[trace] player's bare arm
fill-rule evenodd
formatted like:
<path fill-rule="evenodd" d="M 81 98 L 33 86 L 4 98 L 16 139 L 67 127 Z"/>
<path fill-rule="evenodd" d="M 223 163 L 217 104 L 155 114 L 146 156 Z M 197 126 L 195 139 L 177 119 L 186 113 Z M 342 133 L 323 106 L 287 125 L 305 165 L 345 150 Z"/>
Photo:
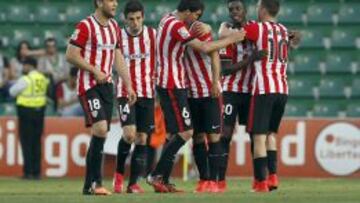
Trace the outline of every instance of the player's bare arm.
<path fill-rule="evenodd" d="M 221 93 L 221 90 L 219 85 L 220 83 L 220 74 L 221 66 L 220 57 L 218 51 L 214 51 L 210 53 L 212 72 L 212 79 L 211 96 L 214 97 L 219 97 Z"/>
<path fill-rule="evenodd" d="M 46 53 L 45 49 L 38 49 L 34 50 L 25 50 L 24 56 L 25 55 L 29 57 L 38 57 L 45 56 L 46 54 Z"/>
<path fill-rule="evenodd" d="M 264 50 L 259 50 L 261 51 L 255 50 L 250 56 L 239 62 L 234 64 L 232 64 L 229 62 L 225 61 L 222 63 L 222 67 L 221 74 L 225 76 L 228 75 L 230 75 L 236 73 L 236 72 L 244 69 L 249 68 L 250 65 L 256 61 L 258 61 L 264 58 L 265 57 L 267 57 L 267 52 Z"/>
<path fill-rule="evenodd" d="M 121 49 L 116 49 L 115 53 L 115 57 L 114 66 L 119 75 L 122 79 L 127 89 L 129 102 L 130 105 L 134 104 L 136 101 L 136 94 L 133 89 L 132 87 L 128 69 L 123 55 L 120 50 Z"/>
<path fill-rule="evenodd" d="M 203 42 L 197 39 L 193 39 L 193 40 L 186 44 L 195 50 L 205 53 L 209 54 L 210 52 L 218 50 L 227 46 L 231 44 L 239 42 L 244 40 L 246 33 L 246 32 L 242 30 L 243 31 L 238 31 L 231 35 L 223 39 L 217 40 L 218 41 L 207 42 Z"/>
<path fill-rule="evenodd" d="M 97 82 L 97 83 L 102 84 L 106 82 L 108 77 L 105 73 L 101 72 L 101 71 L 85 61 L 83 57 L 81 57 L 81 48 L 78 47 L 71 44 L 69 44 L 66 51 L 66 58 L 68 62 L 72 64 L 76 67 L 83 70 L 87 71 L 93 74 Z"/>

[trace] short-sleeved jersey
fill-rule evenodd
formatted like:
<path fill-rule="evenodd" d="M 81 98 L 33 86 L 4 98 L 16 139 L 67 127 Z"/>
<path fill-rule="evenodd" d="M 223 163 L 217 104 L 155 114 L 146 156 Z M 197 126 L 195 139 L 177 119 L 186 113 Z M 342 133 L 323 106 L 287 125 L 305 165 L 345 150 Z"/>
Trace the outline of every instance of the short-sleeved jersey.
<path fill-rule="evenodd" d="M 171 89 L 175 88 L 182 89 L 186 88 L 185 69 L 184 58 L 184 54 L 187 42 L 188 42 L 195 38 L 191 35 L 184 22 L 179 20 L 172 14 L 166 14 L 161 20 L 157 32 L 157 44 L 156 42 L 157 50 L 157 59 L 159 67 L 157 73 L 157 85 L 162 88 Z"/>
<path fill-rule="evenodd" d="M 76 29 L 71 38 L 70 43 L 81 48 L 81 55 L 85 60 L 88 63 L 94 66 L 100 70 L 108 76 L 107 81 L 111 83 L 113 78 L 111 77 L 115 54 L 115 49 L 119 47 L 119 28 L 117 23 L 114 19 L 110 19 L 107 26 L 104 26 L 99 23 L 93 15 L 83 20 L 77 24 Z M 89 72 L 80 69 L 78 73 L 77 87 L 77 91 L 78 95 L 83 95 L 88 90 L 96 86 L 96 81 L 93 74 Z"/>
<path fill-rule="evenodd" d="M 212 65 L 211 58 L 207 54 L 197 51 L 190 47 L 186 47 L 185 59 L 186 71 L 187 75 L 189 90 L 189 96 L 192 98 L 198 98 L 209 97 L 211 96 L 212 76 Z M 198 38 L 201 41 L 212 41 L 213 39 L 211 33 L 210 33 Z"/>
<path fill-rule="evenodd" d="M 121 29 L 120 38 L 120 49 L 121 49 L 128 67 L 132 84 L 132 86 L 138 97 L 147 98 L 153 98 L 155 89 L 154 81 L 156 61 L 156 45 L 156 30 L 150 27 L 144 26 L 142 31 L 139 35 L 133 36 L 126 31 L 126 28 Z M 128 95 L 124 83 L 119 76 L 117 84 L 117 97 L 127 97 Z"/>
<path fill-rule="evenodd" d="M 255 71 L 252 63 L 251 66 L 236 72 L 235 74 L 227 75 L 222 78 L 222 85 L 223 91 L 233 92 L 238 93 L 251 93 L 252 89 L 252 81 Z M 220 50 L 220 55 L 222 60 L 230 60 L 232 64 L 234 64 L 242 61 L 248 57 L 252 54 L 255 47 L 254 43 L 246 39 L 245 41 L 235 44 L 230 45 L 224 49 Z M 248 21 L 246 24 L 254 23 L 256 21 Z"/>
<path fill-rule="evenodd" d="M 255 74 L 253 82 L 254 89 L 253 90 L 253 94 L 269 94 L 273 93 L 288 94 L 288 90 L 287 77 L 286 72 L 288 64 L 288 45 L 289 41 L 288 32 L 286 27 L 279 23 L 271 22 L 261 22 L 257 23 L 252 23 L 245 26 L 244 28 L 246 32 L 246 38 L 251 41 L 255 43 L 257 50 L 267 50 L 268 56 L 260 61 L 255 62 Z"/>
<path fill-rule="evenodd" d="M 255 71 L 252 67 L 248 67 L 238 71 L 234 74 L 228 75 L 223 77 L 222 81 L 222 85 L 223 91 L 226 91 L 238 93 L 250 93 L 252 90 L 252 81 Z M 251 41 L 246 40 L 246 41 L 232 45 L 227 51 L 228 52 L 227 54 L 231 55 L 231 60 L 232 64 L 234 64 L 242 61 L 251 55 L 254 49 L 253 43 L 249 42 Z M 249 65 L 253 67 L 253 64 Z"/>

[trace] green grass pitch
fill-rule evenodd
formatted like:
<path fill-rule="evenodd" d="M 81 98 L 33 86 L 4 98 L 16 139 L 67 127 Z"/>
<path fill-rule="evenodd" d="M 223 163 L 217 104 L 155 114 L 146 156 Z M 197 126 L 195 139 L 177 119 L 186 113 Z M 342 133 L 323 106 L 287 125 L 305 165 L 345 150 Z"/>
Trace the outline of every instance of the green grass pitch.
<path fill-rule="evenodd" d="M 360 203 L 360 179 L 282 179 L 279 191 L 264 194 L 250 193 L 250 179 L 229 179 L 228 192 L 221 194 L 197 194 L 192 192 L 195 186 L 195 181 L 184 182 L 179 180 L 175 181 L 179 188 L 187 190 L 184 194 L 161 194 L 153 193 L 151 188 L 141 181 L 147 193 L 141 195 L 127 194 L 115 194 L 106 197 L 86 196 L 81 195 L 82 181 L 79 179 L 44 179 L 40 181 L 26 181 L 15 178 L 0 178 L 0 203 L 63 203 L 76 202 L 99 203 L 119 203 L 123 202 L 130 203 L 210 203 L 223 203 L 227 202 L 232 203 L 278 203 L 282 202 L 291 203 L 331 203 L 335 202 L 342 203 Z M 106 180 L 104 185 L 111 189 L 111 180 Z"/>

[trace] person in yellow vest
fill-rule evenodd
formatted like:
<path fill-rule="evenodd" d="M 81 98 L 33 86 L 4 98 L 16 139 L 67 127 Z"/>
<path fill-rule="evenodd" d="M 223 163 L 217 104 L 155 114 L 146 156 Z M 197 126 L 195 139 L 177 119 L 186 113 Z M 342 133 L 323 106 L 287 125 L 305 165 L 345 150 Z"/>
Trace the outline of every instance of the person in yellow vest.
<path fill-rule="evenodd" d="M 23 179 L 40 179 L 41 175 L 41 137 L 44 127 L 44 120 L 47 96 L 47 92 L 49 81 L 41 72 L 37 71 L 37 61 L 32 58 L 27 58 L 24 63 L 23 70 L 23 74 L 9 90 L 12 97 L 16 97 L 16 101 L 20 141 L 22 149 L 22 154 L 24 159 L 23 172 Z"/>

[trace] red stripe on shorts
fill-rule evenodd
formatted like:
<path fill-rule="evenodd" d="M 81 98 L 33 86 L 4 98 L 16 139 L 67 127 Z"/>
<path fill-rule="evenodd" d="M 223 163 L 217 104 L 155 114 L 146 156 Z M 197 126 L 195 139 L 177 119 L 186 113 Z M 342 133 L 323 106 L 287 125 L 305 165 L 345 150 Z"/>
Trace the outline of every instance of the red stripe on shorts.
<path fill-rule="evenodd" d="M 248 132 L 250 132 L 251 133 L 253 129 L 254 119 L 255 102 L 255 99 L 256 95 L 255 95 L 251 97 L 250 106 L 248 118 L 247 131 Z"/>
<path fill-rule="evenodd" d="M 171 91 L 173 90 L 168 90 L 169 98 L 170 96 L 172 106 L 175 114 L 175 117 L 177 121 L 179 129 L 179 132 L 183 132 L 185 128 L 184 125 L 180 109 L 179 110 L 179 106 L 176 98 L 173 92 Z"/>

